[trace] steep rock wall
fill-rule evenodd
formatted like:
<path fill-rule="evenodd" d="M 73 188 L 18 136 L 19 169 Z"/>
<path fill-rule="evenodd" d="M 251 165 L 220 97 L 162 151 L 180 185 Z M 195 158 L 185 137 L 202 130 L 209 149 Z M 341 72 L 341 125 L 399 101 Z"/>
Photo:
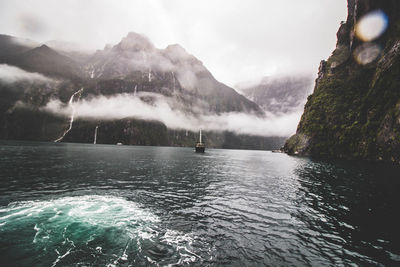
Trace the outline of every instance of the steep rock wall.
<path fill-rule="evenodd" d="M 398 1 L 394 0 L 373 1 L 369 0 L 348 0 L 348 17 L 346 22 L 342 22 L 338 31 L 336 48 L 327 61 L 322 61 L 320 67 L 313 94 L 309 96 L 300 122 L 295 135 L 288 139 L 284 147 L 285 151 L 290 154 L 308 155 L 320 157 L 341 158 L 356 158 L 400 163 L 400 6 Z M 375 14 L 378 19 L 371 24 L 370 28 L 377 27 L 377 23 L 387 24 L 383 33 L 375 38 L 364 38 L 360 33 L 360 23 L 364 18 Z"/>

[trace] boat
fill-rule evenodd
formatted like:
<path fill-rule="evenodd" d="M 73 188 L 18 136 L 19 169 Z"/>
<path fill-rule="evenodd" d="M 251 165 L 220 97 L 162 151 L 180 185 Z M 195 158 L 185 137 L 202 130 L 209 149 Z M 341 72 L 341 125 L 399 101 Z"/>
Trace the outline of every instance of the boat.
<path fill-rule="evenodd" d="M 199 138 L 199 142 L 196 143 L 195 148 L 195 152 L 198 153 L 204 153 L 205 151 L 205 145 L 202 141 L 202 131 L 200 130 Z"/>
<path fill-rule="evenodd" d="M 124 145 L 120 142 L 119 142 L 115 145 Z"/>

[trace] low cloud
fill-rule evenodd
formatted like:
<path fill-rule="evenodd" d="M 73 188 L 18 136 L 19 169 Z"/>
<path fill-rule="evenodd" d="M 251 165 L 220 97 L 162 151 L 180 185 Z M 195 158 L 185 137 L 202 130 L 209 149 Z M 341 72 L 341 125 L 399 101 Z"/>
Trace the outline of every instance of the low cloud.
<path fill-rule="evenodd" d="M 5 64 L 0 64 L 0 82 L 6 83 L 9 84 L 21 81 L 25 81 L 44 82 L 50 82 L 53 80 L 51 79 L 38 73 L 36 73 L 28 72 L 17 67 L 12 66 Z"/>
<path fill-rule="evenodd" d="M 266 114 L 265 118 L 249 114 L 233 112 L 217 114 L 207 114 L 203 113 L 197 114 L 182 111 L 176 108 L 180 104 L 175 104 L 174 99 L 155 94 L 152 94 L 153 100 L 149 102 L 144 100 L 144 94 L 139 94 L 135 96 L 131 94 L 120 94 L 110 97 L 100 96 L 90 99 L 85 99 L 77 101 L 67 105 L 57 100 L 50 101 L 43 109 L 47 111 L 67 116 L 70 116 L 74 110 L 75 118 L 99 120 L 111 120 L 127 118 L 134 118 L 138 119 L 159 121 L 165 124 L 168 128 L 175 129 L 184 129 L 194 131 L 201 129 L 212 131 L 231 131 L 239 134 L 243 134 L 263 136 L 280 136 L 285 137 L 294 133 L 301 114 L 301 112 L 281 115 Z"/>
<path fill-rule="evenodd" d="M 307 0 L 303 1 L 283 0 L 279 1 L 265 0 L 241 1 L 242 0 L 226 1 L 204 0 L 200 1 L 188 0 L 153 0 L 149 1 L 131 0 L 121 0 L 115 5 L 115 1 L 105 0 L 88 1 L 76 0 L 61 1 L 45 0 L 28 1 L 24 0 L 1 0 L 0 5 L 0 32 L 35 39 L 44 42 L 51 40 L 66 40 L 81 43 L 86 47 L 97 49 L 102 48 L 107 43 L 116 43 L 129 31 L 141 32 L 154 41 L 156 47 L 164 47 L 172 43 L 179 43 L 193 54 L 200 58 L 217 79 L 231 86 L 238 82 L 276 73 L 285 73 L 306 70 L 316 72 L 321 59 L 327 58 L 335 47 L 337 30 L 341 21 L 347 18 L 346 0 Z"/>

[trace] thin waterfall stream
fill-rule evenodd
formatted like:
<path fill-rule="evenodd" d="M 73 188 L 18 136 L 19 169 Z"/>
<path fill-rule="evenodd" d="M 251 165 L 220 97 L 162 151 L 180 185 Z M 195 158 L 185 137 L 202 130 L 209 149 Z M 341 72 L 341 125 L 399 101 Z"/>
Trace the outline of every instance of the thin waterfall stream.
<path fill-rule="evenodd" d="M 72 127 L 74 120 L 75 112 L 75 108 L 73 104 L 74 98 L 77 94 L 78 96 L 78 100 L 81 94 L 84 89 L 83 86 L 81 89 L 77 91 L 73 94 L 72 95 L 68 103 L 68 105 L 71 109 L 72 111 L 69 122 L 69 126 L 64 132 L 61 137 L 57 138 L 59 139 L 54 140 L 54 142 L 59 142 L 63 140 L 63 139 L 66 135 L 72 128 Z"/>

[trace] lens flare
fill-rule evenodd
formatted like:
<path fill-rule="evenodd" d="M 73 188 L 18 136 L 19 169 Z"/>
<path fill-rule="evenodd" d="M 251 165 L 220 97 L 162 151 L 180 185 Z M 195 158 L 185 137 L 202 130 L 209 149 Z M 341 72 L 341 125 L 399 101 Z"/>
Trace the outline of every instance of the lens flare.
<path fill-rule="evenodd" d="M 369 13 L 362 17 L 355 27 L 355 33 L 357 37 L 361 40 L 365 42 L 369 42 L 376 39 L 384 33 L 387 28 L 388 24 L 388 18 L 386 14 L 381 10 L 376 10 Z"/>
<path fill-rule="evenodd" d="M 354 52 L 354 56 L 356 61 L 360 64 L 365 65 L 370 63 L 377 59 L 381 53 L 382 50 L 380 46 L 374 43 L 364 43 L 356 48 Z"/>

